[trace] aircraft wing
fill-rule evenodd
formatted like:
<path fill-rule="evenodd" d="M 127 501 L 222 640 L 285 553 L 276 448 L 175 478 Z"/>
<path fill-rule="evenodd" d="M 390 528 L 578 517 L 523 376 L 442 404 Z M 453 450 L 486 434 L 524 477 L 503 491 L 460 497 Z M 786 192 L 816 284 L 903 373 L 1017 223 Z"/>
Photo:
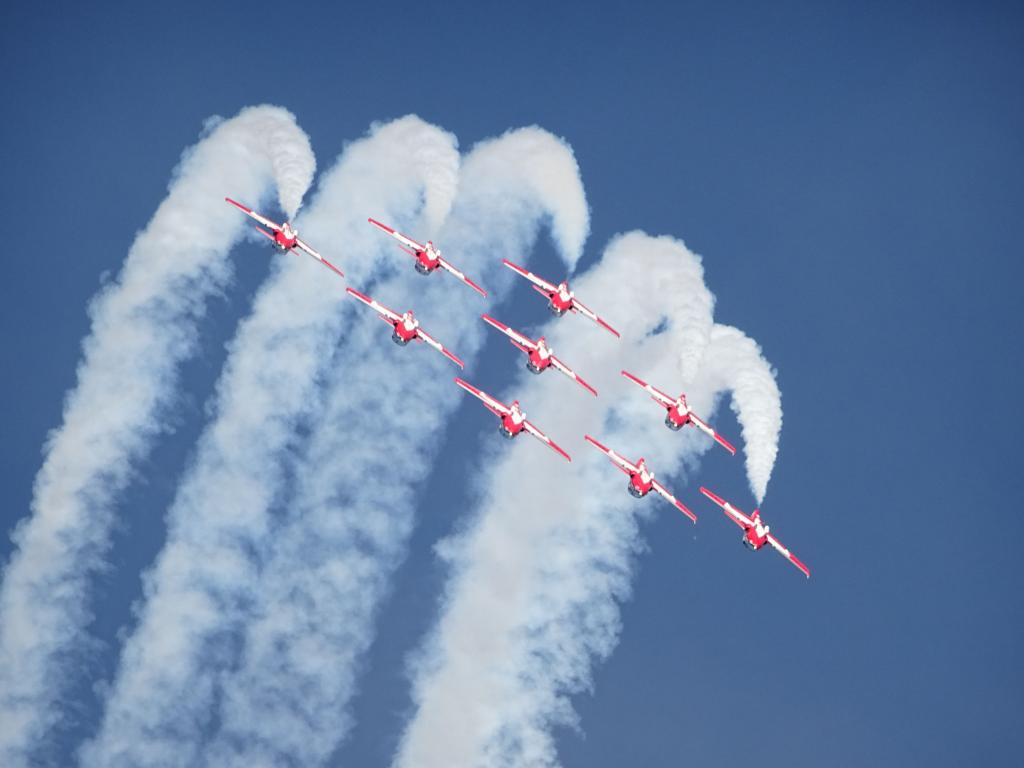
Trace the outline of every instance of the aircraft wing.
<path fill-rule="evenodd" d="M 585 439 L 601 451 L 617 466 L 624 472 L 630 475 L 635 474 L 639 472 L 639 468 L 618 454 L 613 450 L 608 448 L 595 439 L 588 435 L 585 435 Z"/>
<path fill-rule="evenodd" d="M 807 578 L 810 578 L 810 569 L 804 564 L 775 538 L 770 532 L 766 537 L 770 545 L 787 559 L 795 566 L 802 571 Z"/>
<path fill-rule="evenodd" d="M 344 273 L 342 271 L 327 260 L 314 249 L 301 239 L 296 236 L 296 247 L 302 250 L 322 263 L 340 276 L 344 277 Z"/>
<path fill-rule="evenodd" d="M 521 276 L 526 278 L 535 285 L 543 289 L 549 293 L 554 293 L 558 291 L 557 287 L 548 282 L 531 272 L 513 263 L 506 259 L 503 259 L 503 264 Z"/>
<path fill-rule="evenodd" d="M 701 492 L 724 510 L 728 518 L 745 530 L 753 526 L 753 521 L 744 514 L 729 503 L 705 487 L 700 487 Z"/>
<path fill-rule="evenodd" d="M 665 393 L 626 371 L 622 369 L 621 374 L 641 387 L 651 395 L 653 399 L 666 407 L 670 407 L 675 404 L 675 399 L 670 397 Z"/>
<path fill-rule="evenodd" d="M 690 510 L 672 494 L 657 480 L 652 480 L 653 489 L 670 502 L 678 509 L 686 515 L 695 523 L 697 522 L 697 516 Z"/>
<path fill-rule="evenodd" d="M 572 308 L 581 314 L 595 322 L 599 325 L 607 330 L 617 337 L 620 337 L 620 333 L 612 327 L 609 324 L 580 302 L 573 296 L 572 303 Z"/>
<path fill-rule="evenodd" d="M 580 377 L 570 368 L 555 356 L 551 355 L 551 364 L 558 370 L 581 385 L 595 396 L 597 396 L 597 391 Z"/>
<path fill-rule="evenodd" d="M 415 241 L 401 233 L 372 218 L 368 218 L 368 222 L 391 236 L 404 246 L 407 251 L 411 250 L 414 256 L 416 251 L 425 251 L 425 246 Z"/>
<path fill-rule="evenodd" d="M 486 393 L 474 387 L 467 382 L 460 378 L 456 378 L 455 381 L 459 386 L 479 399 L 484 403 L 486 407 L 497 415 L 502 416 L 506 415 L 510 412 L 509 408 L 499 401 L 493 398 Z"/>
<path fill-rule="evenodd" d="M 277 224 L 251 209 L 228 197 L 224 197 L 226 201 L 233 205 L 258 222 L 276 232 L 282 229 L 281 225 Z"/>
<path fill-rule="evenodd" d="M 503 333 L 511 339 L 521 348 L 526 348 L 526 350 L 536 350 L 537 346 L 532 340 L 507 326 L 489 315 L 485 314 L 481 318 L 490 325 Z"/>
<path fill-rule="evenodd" d="M 388 308 L 371 298 L 347 286 L 345 291 L 350 295 L 368 306 L 377 312 L 383 318 L 393 323 L 401 322 L 402 317 Z"/>
<path fill-rule="evenodd" d="M 705 422 L 700 419 L 691 412 L 690 417 L 693 424 L 710 436 L 733 455 L 735 455 L 736 451 L 735 447 L 726 440 Z"/>
<path fill-rule="evenodd" d="M 539 440 L 547 445 L 553 450 L 563 456 L 566 460 L 571 462 L 571 458 L 566 452 L 532 424 L 529 420 L 525 420 L 523 424 L 524 429 Z"/>
<path fill-rule="evenodd" d="M 435 349 L 460 367 L 464 368 L 463 362 L 420 327 L 417 327 L 417 336 L 424 342 Z"/>
<path fill-rule="evenodd" d="M 448 272 L 475 290 L 485 298 L 487 295 L 486 291 L 447 261 L 444 258 L 438 257 L 439 265 Z"/>

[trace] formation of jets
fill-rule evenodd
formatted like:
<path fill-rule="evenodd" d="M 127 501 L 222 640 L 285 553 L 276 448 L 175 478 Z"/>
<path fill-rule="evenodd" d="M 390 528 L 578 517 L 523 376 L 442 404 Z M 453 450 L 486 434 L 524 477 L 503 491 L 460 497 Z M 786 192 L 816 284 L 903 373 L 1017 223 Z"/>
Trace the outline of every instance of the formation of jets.
<path fill-rule="evenodd" d="M 400 314 L 353 288 L 346 287 L 347 294 L 376 312 L 379 318 L 392 327 L 392 341 L 403 347 L 413 340 L 426 344 L 463 369 L 465 363 L 422 328 L 412 309 Z M 513 439 L 525 431 L 570 462 L 570 455 L 526 418 L 518 399 L 507 405 L 461 378 L 455 378 L 455 384 L 481 401 L 499 421 L 498 430 L 505 438 Z M 552 367 L 597 397 L 597 391 L 553 353 L 543 336 L 534 340 L 484 313 L 482 320 L 508 337 L 513 345 L 527 356 L 526 368 L 532 373 L 539 374 Z M 654 491 L 696 523 L 698 517 L 658 481 L 642 456 L 635 464 L 588 434 L 584 439 L 604 454 L 615 466 L 629 477 L 627 492 L 639 499 Z M 677 431 L 688 425 L 694 426 L 732 454 L 737 453 L 733 445 L 691 410 L 683 392 L 674 398 L 623 369 L 620 374 L 647 392 L 666 412 L 664 422 L 669 429 Z M 727 517 L 743 529 L 742 543 L 754 552 L 769 544 L 809 578 L 810 570 L 774 537 L 756 509 L 750 517 L 708 489 L 701 486 L 701 492 L 724 511 Z M 558 318 L 570 312 L 582 315 L 619 338 L 619 332 L 575 297 L 566 280 L 556 285 L 503 258 L 504 265 L 530 282 L 533 288 L 547 299 L 549 308 Z M 425 276 L 441 268 L 486 298 L 488 292 L 443 258 L 440 249 L 430 240 L 423 244 L 370 217 L 369 223 L 398 241 L 400 248 L 414 258 L 414 269 Z M 280 225 L 230 198 L 224 199 L 261 224 L 255 228 L 283 252 L 304 251 L 343 278 L 345 274 L 302 240 L 289 222 Z"/>

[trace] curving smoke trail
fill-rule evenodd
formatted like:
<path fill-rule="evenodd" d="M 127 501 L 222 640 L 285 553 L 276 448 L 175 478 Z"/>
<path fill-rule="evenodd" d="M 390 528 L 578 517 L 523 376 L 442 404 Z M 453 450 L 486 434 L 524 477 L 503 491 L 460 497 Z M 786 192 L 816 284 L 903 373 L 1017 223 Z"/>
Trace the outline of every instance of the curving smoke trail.
<path fill-rule="evenodd" d="M 262 198 L 269 183 L 277 184 L 281 207 L 293 214 L 311 180 L 316 164 L 307 138 L 289 112 L 271 105 L 247 108 L 230 120 L 210 121 L 203 139 L 186 152 L 172 179 L 168 195 L 133 244 L 118 279 L 99 293 L 90 305 L 91 331 L 84 344 L 75 387 L 66 398 L 62 424 L 47 439 L 44 463 L 36 479 L 31 516 L 20 523 L 13 536 L 16 550 L 5 571 L 0 601 L 0 765 L 25 765 L 59 719 L 58 703 L 81 659 L 78 653 L 92 615 L 89 605 L 89 578 L 101 568 L 109 545 L 115 500 L 165 424 L 166 410 L 175 390 L 179 365 L 195 349 L 197 324 L 211 295 L 223 289 L 231 274 L 226 254 L 243 233 L 243 222 L 221 202 L 225 185 L 252 201 Z"/>
<path fill-rule="evenodd" d="M 219 382 L 213 421 L 201 437 L 194 462 L 186 473 L 168 515 L 168 543 L 145 582 L 146 599 L 134 634 L 126 643 L 98 736 L 82 748 L 83 764 L 102 766 L 193 765 L 216 704 L 218 675 L 235 661 L 236 635 L 257 598 L 258 574 L 274 523 L 270 512 L 284 481 L 281 467 L 300 421 L 315 405 L 317 379 L 328 363 L 342 331 L 344 283 L 310 258 L 284 255 L 259 292 L 251 315 L 241 323 Z M 326 178 L 308 212 L 298 223 L 304 237 L 356 280 L 367 277 L 382 249 L 364 221 L 366 205 L 403 222 L 422 205 L 430 217 L 443 218 L 455 190 L 459 157 L 452 136 L 412 115 L 372 129 L 367 137 L 348 146 Z"/>
<path fill-rule="evenodd" d="M 394 763 L 401 768 L 452 766 L 549 766 L 557 764 L 552 728 L 576 722 L 569 697 L 590 687 L 592 665 L 609 655 L 617 642 L 620 628 L 619 603 L 629 597 L 636 552 L 643 547 L 638 523 L 652 514 L 677 515 L 682 527 L 692 523 L 657 498 L 637 502 L 625 493 L 626 477 L 582 439 L 586 432 L 634 460 L 643 455 L 683 501 L 693 503 L 679 476 L 710 444 L 696 429 L 673 433 L 663 427 L 657 407 L 617 374 L 623 367 L 663 386 L 692 379 L 687 398 L 698 412 L 710 414 L 725 376 L 710 380 L 703 373 L 727 334 L 712 326 L 713 299 L 704 284 L 701 262 L 677 240 L 631 232 L 612 241 L 599 264 L 575 282 L 578 292 L 624 331 L 621 343 L 565 319 L 552 322 L 545 333 L 576 369 L 595 384 L 602 395 L 565 408 L 564 382 L 520 377 L 507 394 L 520 398 L 530 418 L 575 455 L 571 471 L 534 445 L 516 446 L 510 453 L 491 446 L 484 461 L 488 467 L 477 520 L 461 535 L 439 547 L 454 571 L 438 626 L 414 665 L 415 714 L 406 730 Z M 737 402 L 744 419 L 747 403 Z"/>
<path fill-rule="evenodd" d="M 701 372 L 702 385 L 715 390 L 727 390 L 732 392 L 731 406 L 741 426 L 745 447 L 746 470 L 751 489 L 759 505 L 763 502 L 769 480 L 776 460 L 782 423 L 781 393 L 776 381 L 776 373 L 764 357 L 758 344 L 735 327 L 716 325 L 713 330 L 705 364 Z"/>
<path fill-rule="evenodd" d="M 452 381 L 457 369 L 427 347 L 394 348 L 383 325 L 361 309 L 331 376 L 328 402 L 297 470 L 297 491 L 289 511 L 294 520 L 275 541 L 272 557 L 261 576 L 259 618 L 248 627 L 241 666 L 225 678 L 220 731 L 207 754 L 207 764 L 219 766 L 280 765 L 313 766 L 324 763 L 352 726 L 349 706 L 356 689 L 359 666 L 373 638 L 375 616 L 396 567 L 405 554 L 419 488 L 431 468 L 447 419 L 462 397 Z M 454 209 L 437 239 L 453 262 L 490 289 L 489 301 L 500 299 L 514 278 L 500 266 L 502 257 L 519 259 L 529 250 L 543 220 L 549 219 L 562 260 L 571 267 L 579 257 L 589 226 L 585 195 L 571 148 L 545 131 L 532 126 L 477 145 L 464 159 Z M 477 319 L 489 303 L 442 272 L 425 279 L 413 273 L 406 257 L 387 241 L 401 273 L 373 288 L 372 296 L 399 312 L 412 305 L 426 328 L 470 365 L 483 341 L 484 325 Z"/>

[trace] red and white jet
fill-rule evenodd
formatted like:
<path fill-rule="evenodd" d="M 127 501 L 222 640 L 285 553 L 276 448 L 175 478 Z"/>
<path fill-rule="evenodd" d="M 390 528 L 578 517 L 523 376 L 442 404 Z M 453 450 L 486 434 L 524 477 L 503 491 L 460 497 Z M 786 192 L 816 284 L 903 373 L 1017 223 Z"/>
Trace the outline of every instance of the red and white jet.
<path fill-rule="evenodd" d="M 390 235 L 398 241 L 402 250 L 413 256 L 415 260 L 415 270 L 424 275 L 428 275 L 439 267 L 450 273 L 486 298 L 487 292 L 441 256 L 441 250 L 428 240 L 425 245 L 419 243 L 374 219 L 369 217 L 368 222 Z"/>
<path fill-rule="evenodd" d="M 635 465 L 605 446 L 589 435 L 585 435 L 585 439 L 605 454 L 619 469 L 628 474 L 630 479 L 627 488 L 628 492 L 636 498 L 643 498 L 653 489 L 696 523 L 697 516 L 655 479 L 655 475 L 647 466 L 643 457 Z"/>
<path fill-rule="evenodd" d="M 525 414 L 520 408 L 518 400 L 512 402 L 509 407 L 460 378 L 456 378 L 455 382 L 462 388 L 482 401 L 485 406 L 500 419 L 499 432 L 505 437 L 510 439 L 514 438 L 524 431 L 530 434 L 564 457 L 567 461 L 571 461 L 570 456 L 561 448 L 525 418 Z"/>
<path fill-rule="evenodd" d="M 735 447 L 706 423 L 694 414 L 687 404 L 685 394 L 681 394 L 675 399 L 626 371 L 622 369 L 621 374 L 641 387 L 651 395 L 652 399 L 667 409 L 665 423 L 670 429 L 677 431 L 687 424 L 692 424 L 712 438 L 732 454 L 736 453 Z"/>
<path fill-rule="evenodd" d="M 576 312 L 590 319 L 619 338 L 620 334 L 605 321 L 580 302 L 569 288 L 567 281 L 563 281 L 556 286 L 548 282 L 531 272 L 503 258 L 503 264 L 531 282 L 535 290 L 548 298 L 550 310 L 557 316 L 562 316 L 568 311 Z"/>
<path fill-rule="evenodd" d="M 554 355 L 543 336 L 534 341 L 512 329 L 484 313 L 482 319 L 508 336 L 513 345 L 529 356 L 525 367 L 532 373 L 539 374 L 550 367 L 553 367 L 578 383 L 583 387 L 596 396 L 598 392 Z"/>
<path fill-rule="evenodd" d="M 283 251 L 293 251 L 297 248 L 318 260 L 340 276 L 344 277 L 344 273 L 328 261 L 314 249 L 298 237 L 298 231 L 291 226 L 290 222 L 279 225 L 247 207 L 226 196 L 225 200 L 239 209 L 258 222 L 271 230 L 270 232 L 257 225 L 256 230 L 272 241 L 277 248 Z"/>
<path fill-rule="evenodd" d="M 742 541 L 745 546 L 752 551 L 760 550 L 766 543 L 770 545 L 794 565 L 803 572 L 806 577 L 810 579 L 810 570 L 769 532 L 769 526 L 763 523 L 759 510 L 755 510 L 750 517 L 705 487 L 701 487 L 701 492 L 724 510 L 727 516 L 744 530 Z"/>
<path fill-rule="evenodd" d="M 411 309 L 400 315 L 371 298 L 347 286 L 347 293 L 376 311 L 382 319 L 393 327 L 392 340 L 403 347 L 413 340 L 424 342 L 435 349 L 460 367 L 465 367 L 462 361 L 421 328 Z"/>

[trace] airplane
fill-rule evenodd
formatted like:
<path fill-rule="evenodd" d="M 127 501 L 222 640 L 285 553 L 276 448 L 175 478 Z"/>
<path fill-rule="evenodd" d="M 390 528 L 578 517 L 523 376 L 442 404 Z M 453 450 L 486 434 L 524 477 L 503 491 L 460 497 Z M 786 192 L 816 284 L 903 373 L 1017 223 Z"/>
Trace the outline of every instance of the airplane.
<path fill-rule="evenodd" d="M 629 475 L 630 479 L 627 488 L 628 492 L 636 498 L 644 498 L 652 489 L 662 496 L 696 523 L 697 516 L 655 479 L 655 475 L 647 466 L 644 458 L 640 458 L 637 464 L 633 464 L 589 435 L 585 435 L 585 439 L 601 451 L 622 471 Z"/>
<path fill-rule="evenodd" d="M 420 274 L 427 275 L 433 272 L 439 267 L 450 273 L 486 298 L 487 292 L 441 256 L 441 250 L 428 240 L 425 245 L 419 243 L 374 219 L 368 218 L 370 223 L 393 237 L 400 243 L 400 247 L 415 258 L 415 268 Z"/>
<path fill-rule="evenodd" d="M 513 345 L 528 355 L 526 367 L 532 373 L 539 374 L 550 367 L 553 367 L 578 383 L 597 397 L 597 391 L 587 383 L 553 354 L 551 348 L 547 346 L 545 338 L 542 336 L 536 341 L 531 340 L 488 315 L 484 314 L 482 319 L 508 336 Z"/>
<path fill-rule="evenodd" d="M 805 577 L 810 578 L 810 569 L 798 559 L 769 532 L 769 526 L 763 523 L 759 510 L 755 509 L 752 515 L 748 517 L 741 511 L 705 487 L 700 487 L 701 492 L 724 510 L 727 516 L 744 530 L 742 541 L 745 546 L 752 551 L 756 551 L 762 548 L 766 543 L 770 545 L 804 573 Z"/>
<path fill-rule="evenodd" d="M 382 319 L 393 327 L 392 340 L 397 344 L 404 346 L 414 339 L 428 344 L 460 367 L 465 368 L 463 362 L 422 329 L 412 310 L 407 311 L 401 315 L 389 309 L 375 300 L 347 286 L 347 293 L 376 311 Z"/>
<path fill-rule="evenodd" d="M 514 438 L 524 431 L 530 434 L 564 457 L 567 461 L 571 461 L 570 456 L 561 448 L 525 418 L 525 413 L 521 410 L 518 400 L 512 402 L 509 407 L 460 378 L 456 378 L 455 382 L 462 388 L 482 401 L 486 407 L 500 419 L 499 432 L 505 437 L 510 439 Z"/>
<path fill-rule="evenodd" d="M 692 424 L 712 438 L 733 455 L 736 453 L 736 448 L 711 427 L 694 414 L 687 404 L 685 394 L 680 394 L 678 398 L 674 399 L 626 371 L 622 370 L 622 375 L 640 386 L 651 395 L 652 399 L 667 409 L 665 423 L 668 428 L 677 431 L 687 424 Z"/>
<path fill-rule="evenodd" d="M 271 240 L 280 251 L 293 251 L 297 248 L 318 260 L 340 276 L 344 277 L 344 273 L 328 261 L 314 249 L 298 237 L 298 231 L 291 226 L 290 222 L 279 225 L 247 207 L 230 198 L 225 197 L 226 201 L 235 206 L 264 226 L 270 228 L 273 232 L 269 232 L 261 227 L 257 226 L 256 230 Z"/>
<path fill-rule="evenodd" d="M 535 290 L 549 298 L 549 308 L 555 315 L 560 317 L 568 311 L 576 312 L 590 319 L 619 338 L 620 334 L 605 321 L 575 298 L 574 293 L 569 289 L 568 282 L 564 281 L 556 286 L 548 282 L 529 271 L 503 258 L 503 264 L 532 283 Z"/>

